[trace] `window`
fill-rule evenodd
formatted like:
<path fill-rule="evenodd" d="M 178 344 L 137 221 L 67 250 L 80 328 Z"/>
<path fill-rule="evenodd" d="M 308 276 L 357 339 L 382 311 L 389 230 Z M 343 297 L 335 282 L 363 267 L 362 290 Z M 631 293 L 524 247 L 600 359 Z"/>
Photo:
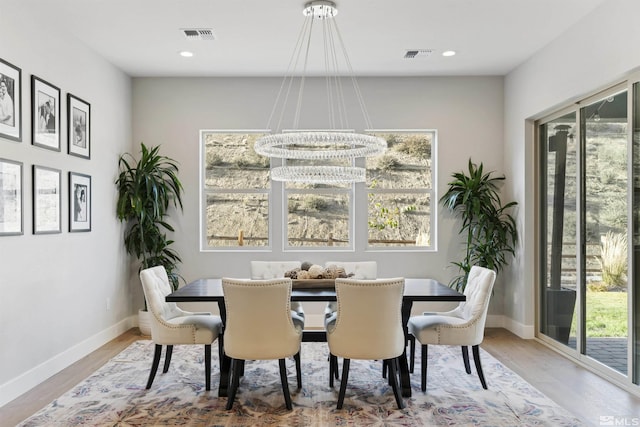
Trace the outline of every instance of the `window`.
<path fill-rule="evenodd" d="M 353 209 L 353 185 L 337 185 L 286 183 L 284 192 L 287 205 L 286 228 L 287 237 L 286 246 L 289 249 L 321 248 L 325 249 L 338 248 L 342 249 L 353 248 L 352 230 L 351 221 Z M 287 165 L 313 164 L 313 161 L 287 160 Z M 333 163 L 333 165 L 339 165 L 339 161 Z"/>
<path fill-rule="evenodd" d="M 201 177 L 203 184 L 203 190 L 201 202 L 201 236 L 203 249 L 251 247 L 269 247 L 269 206 L 270 200 L 269 159 L 256 154 L 253 148 L 256 139 L 265 134 L 265 131 L 219 131 L 203 130 L 200 135 L 201 153 Z"/>
<path fill-rule="evenodd" d="M 433 155 L 437 133 L 432 130 L 393 131 L 389 130 L 370 131 L 386 140 L 389 148 L 383 156 L 365 159 L 356 159 L 355 164 L 367 168 L 367 183 L 336 185 L 289 183 L 269 183 L 269 159 L 256 154 L 253 148 L 255 141 L 268 131 L 248 131 L 202 130 L 201 135 L 201 174 L 203 186 L 201 201 L 201 246 L 203 250 L 228 249 L 267 249 L 271 247 L 270 230 L 282 230 L 284 250 L 354 250 L 356 241 L 368 242 L 367 247 L 378 250 L 434 249 L 434 222 Z M 287 165 L 309 165 L 312 161 L 284 159 Z M 346 166 L 352 164 L 350 160 L 334 160 L 332 164 Z M 281 205 L 283 214 L 276 217 Z M 361 233 L 357 240 L 354 233 Z"/>
<path fill-rule="evenodd" d="M 434 247 L 432 232 L 433 212 L 431 203 L 434 199 L 433 180 L 433 149 L 436 139 L 436 132 L 432 130 L 416 130 L 412 131 L 373 131 L 374 135 L 381 137 L 387 141 L 388 149 L 383 155 L 367 159 L 366 164 L 367 171 L 368 207 L 368 247 L 373 248 L 385 248 Z"/>

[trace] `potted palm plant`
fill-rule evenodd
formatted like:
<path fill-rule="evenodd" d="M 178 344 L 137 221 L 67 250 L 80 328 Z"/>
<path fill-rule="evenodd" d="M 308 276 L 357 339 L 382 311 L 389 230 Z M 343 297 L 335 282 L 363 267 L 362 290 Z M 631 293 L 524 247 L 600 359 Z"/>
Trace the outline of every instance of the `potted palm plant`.
<path fill-rule="evenodd" d="M 182 210 L 182 194 L 183 188 L 178 176 L 179 171 L 177 162 L 168 157 L 159 154 L 159 146 L 148 148 L 142 142 L 140 156 L 138 160 L 130 153 L 123 154 L 119 159 L 119 175 L 115 183 L 118 191 L 117 208 L 117 216 L 120 221 L 126 223 L 124 234 L 124 242 L 127 253 L 135 257 L 140 263 L 139 270 L 161 265 L 165 268 L 174 290 L 178 287 L 180 277 L 177 271 L 181 259 L 179 255 L 171 246 L 174 241 L 167 237 L 166 231 L 174 232 L 174 228 L 167 222 L 168 211 L 171 206 Z M 150 330 L 142 331 L 148 323 L 144 319 L 146 312 L 146 300 L 145 309 L 140 311 L 141 332 L 146 335 L 150 334 Z"/>
<path fill-rule="evenodd" d="M 483 164 L 476 165 L 469 158 L 468 173 L 460 172 L 452 174 L 454 179 L 448 183 L 449 188 L 440 200 L 444 207 L 463 221 L 459 233 L 465 235 L 466 240 L 465 255 L 462 261 L 452 262 L 459 270 L 460 274 L 452 279 L 451 286 L 461 291 L 464 290 L 468 274 L 472 266 L 476 265 L 495 270 L 498 274 L 507 263 L 510 256 L 514 256 L 518 235 L 515 219 L 509 212 L 518 202 L 510 202 L 503 205 L 498 192 L 498 182 L 505 180 L 505 176 L 492 176 L 493 172 L 484 173 Z"/>

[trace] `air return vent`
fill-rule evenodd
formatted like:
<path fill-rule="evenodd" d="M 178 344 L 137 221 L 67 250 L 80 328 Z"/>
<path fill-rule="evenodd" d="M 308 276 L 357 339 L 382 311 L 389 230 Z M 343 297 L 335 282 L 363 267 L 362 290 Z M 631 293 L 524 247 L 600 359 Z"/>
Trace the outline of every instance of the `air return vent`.
<path fill-rule="evenodd" d="M 433 50 L 429 49 L 410 49 L 412 50 L 407 50 L 404 56 L 405 59 L 410 59 L 425 58 L 430 56 L 433 52 Z"/>
<path fill-rule="evenodd" d="M 188 40 L 215 40 L 215 36 L 212 29 L 198 28 L 200 29 L 181 29 L 181 31 Z"/>

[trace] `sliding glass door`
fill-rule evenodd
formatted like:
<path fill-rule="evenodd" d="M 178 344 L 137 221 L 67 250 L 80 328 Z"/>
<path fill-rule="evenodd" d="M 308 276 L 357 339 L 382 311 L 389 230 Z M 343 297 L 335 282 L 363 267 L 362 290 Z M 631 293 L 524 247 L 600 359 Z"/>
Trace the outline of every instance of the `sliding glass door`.
<path fill-rule="evenodd" d="M 640 83 L 633 84 L 633 106 L 632 121 L 633 125 L 632 138 L 632 186 L 633 190 L 632 195 L 632 227 L 633 231 L 632 246 L 632 266 L 630 278 L 631 292 L 633 296 L 631 307 L 631 311 L 632 315 L 630 321 L 632 328 L 632 353 L 631 358 L 632 362 L 631 373 L 634 384 L 640 384 Z"/>
<path fill-rule="evenodd" d="M 620 91 L 596 100 L 581 108 L 581 148 L 583 167 L 580 181 L 583 188 L 581 231 L 584 243 L 581 269 L 584 273 L 582 304 L 584 308 L 582 321 L 584 336 L 581 352 L 627 376 L 628 338 L 628 285 L 627 281 L 628 253 L 627 238 L 629 234 L 627 201 L 630 189 L 628 181 L 628 132 L 627 91 Z"/>
<path fill-rule="evenodd" d="M 640 208 L 640 87 L 623 84 L 560 111 L 537 123 L 539 155 L 539 274 L 538 314 L 539 336 L 554 346 L 581 359 L 594 368 L 624 382 L 640 384 Z M 631 103 L 628 98 L 630 92 L 634 95 Z"/>
<path fill-rule="evenodd" d="M 571 112 L 542 124 L 539 129 L 541 153 L 541 204 L 542 216 L 541 227 L 542 233 L 541 255 L 542 283 L 540 297 L 541 304 L 540 329 L 542 333 L 562 344 L 576 348 L 576 330 L 572 326 L 575 313 L 576 291 L 578 283 L 577 252 L 577 214 L 576 205 L 577 191 L 576 124 L 577 116 L 576 112 Z"/>

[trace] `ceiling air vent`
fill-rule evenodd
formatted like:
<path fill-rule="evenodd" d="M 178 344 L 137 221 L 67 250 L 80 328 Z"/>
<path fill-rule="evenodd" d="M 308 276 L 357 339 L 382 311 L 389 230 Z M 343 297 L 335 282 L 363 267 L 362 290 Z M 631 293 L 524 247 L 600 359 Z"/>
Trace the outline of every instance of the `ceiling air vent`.
<path fill-rule="evenodd" d="M 212 29 L 180 29 L 188 40 L 215 40 L 215 36 Z"/>
<path fill-rule="evenodd" d="M 430 56 L 433 52 L 433 50 L 429 49 L 414 49 L 410 50 L 407 50 L 404 56 L 405 59 L 410 59 L 425 58 Z"/>

